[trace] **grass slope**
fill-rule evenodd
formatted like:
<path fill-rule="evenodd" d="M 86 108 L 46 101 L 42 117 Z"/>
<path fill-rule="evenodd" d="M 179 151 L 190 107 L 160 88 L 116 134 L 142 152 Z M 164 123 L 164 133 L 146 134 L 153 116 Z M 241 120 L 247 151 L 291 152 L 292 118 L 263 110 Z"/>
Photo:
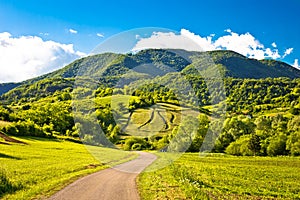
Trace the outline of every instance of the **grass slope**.
<path fill-rule="evenodd" d="M 199 153 L 185 153 L 183 156 L 172 164 L 158 171 L 146 172 L 142 173 L 138 180 L 138 184 L 142 198 L 151 200 L 156 199 L 300 199 L 300 174 L 298 173 L 300 169 L 300 159 L 293 157 L 237 157 L 213 154 L 205 157 L 199 157 Z M 158 159 L 152 166 L 158 166 L 161 161 Z"/>
<path fill-rule="evenodd" d="M 84 145 L 65 141 L 36 138 L 17 138 L 27 143 L 28 145 L 11 144 L 9 145 L 1 145 L 0 154 L 0 183 L 4 184 L 0 187 L 0 198 L 7 199 L 23 199 L 44 198 L 54 193 L 69 183 L 84 175 L 92 173 L 108 167 L 108 165 L 101 163 L 89 153 Z M 133 153 L 98 147 L 89 147 L 89 151 L 97 152 L 98 156 L 94 153 L 97 157 L 101 157 L 103 161 L 104 159 L 106 164 L 113 165 L 122 162 L 124 162 L 135 157 Z M 4 190 L 2 187 L 4 185 Z"/>
<path fill-rule="evenodd" d="M 124 130 L 128 135 L 137 136 L 141 136 L 146 137 L 154 135 L 164 135 L 172 132 L 174 128 L 180 125 L 184 117 L 193 116 L 197 117 L 200 113 L 189 108 L 186 108 L 166 103 L 158 103 L 148 108 L 142 108 L 134 110 L 131 116 L 123 121 L 130 121 L 126 125 Z M 128 117 L 130 116 L 125 116 Z"/>

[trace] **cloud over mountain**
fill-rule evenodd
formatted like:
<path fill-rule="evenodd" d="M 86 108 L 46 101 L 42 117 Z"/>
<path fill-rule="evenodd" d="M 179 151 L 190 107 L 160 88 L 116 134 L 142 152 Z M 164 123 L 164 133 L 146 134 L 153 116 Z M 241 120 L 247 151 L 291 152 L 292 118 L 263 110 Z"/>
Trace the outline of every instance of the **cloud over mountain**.
<path fill-rule="evenodd" d="M 191 51 L 199 51 L 226 50 L 231 50 L 239 53 L 250 58 L 261 59 L 269 58 L 274 59 L 284 58 L 292 52 L 293 48 L 289 48 L 284 51 L 283 55 L 280 54 L 275 42 L 272 43 L 271 47 L 266 47 L 255 38 L 252 34 L 248 33 L 240 34 L 236 33 L 229 29 L 224 31 L 228 34 L 215 39 L 214 38 L 215 34 L 205 37 L 203 37 L 185 29 L 181 29 L 179 34 L 172 33 L 154 32 L 150 37 L 146 38 L 140 38 L 136 45 L 132 50 L 135 51 L 147 48 L 176 48 L 183 49 Z"/>

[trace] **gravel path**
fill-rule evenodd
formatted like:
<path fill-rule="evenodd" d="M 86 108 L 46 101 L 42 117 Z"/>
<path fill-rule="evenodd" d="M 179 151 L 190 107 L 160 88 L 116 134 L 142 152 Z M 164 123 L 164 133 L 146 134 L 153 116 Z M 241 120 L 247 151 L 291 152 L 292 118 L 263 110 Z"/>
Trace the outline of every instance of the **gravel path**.
<path fill-rule="evenodd" d="M 156 156 L 152 154 L 144 152 L 139 152 L 139 157 L 133 160 L 116 166 L 112 168 L 106 169 L 82 178 L 76 181 L 49 198 L 49 200 L 114 200 L 136 200 L 140 199 L 136 185 L 136 178 L 140 172 L 141 172 L 156 159 Z"/>

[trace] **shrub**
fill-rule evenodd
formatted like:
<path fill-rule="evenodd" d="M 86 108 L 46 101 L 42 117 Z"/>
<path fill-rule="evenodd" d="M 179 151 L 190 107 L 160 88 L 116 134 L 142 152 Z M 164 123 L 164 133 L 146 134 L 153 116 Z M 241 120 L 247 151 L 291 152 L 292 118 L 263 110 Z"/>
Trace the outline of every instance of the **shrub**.
<path fill-rule="evenodd" d="M 280 134 L 272 137 L 269 144 L 267 148 L 267 154 L 270 156 L 285 155 L 287 154 L 286 149 L 286 143 L 287 139 L 286 135 L 282 134 Z"/>
<path fill-rule="evenodd" d="M 124 150 L 141 150 L 150 148 L 150 146 L 146 140 L 142 138 L 132 137 L 133 138 L 126 139 L 125 142 L 124 147 L 123 145 Z"/>
<path fill-rule="evenodd" d="M 249 135 L 246 135 L 239 138 L 239 139 L 234 142 L 233 142 L 226 148 L 225 152 L 228 154 L 241 156 L 241 155 L 245 156 L 249 156 L 254 154 L 253 153 L 249 148 L 249 143 L 250 139 Z"/>
<path fill-rule="evenodd" d="M 291 155 L 296 156 L 300 156 L 300 132 L 295 132 L 291 134 L 288 138 L 286 144 L 286 149 L 289 150 Z"/>
<path fill-rule="evenodd" d="M 43 130 L 43 128 L 35 124 L 34 122 L 30 121 L 21 121 L 17 122 L 14 122 L 7 126 L 3 128 L 3 131 L 10 135 L 19 136 L 31 136 L 42 137 L 46 137 L 47 135 Z"/>

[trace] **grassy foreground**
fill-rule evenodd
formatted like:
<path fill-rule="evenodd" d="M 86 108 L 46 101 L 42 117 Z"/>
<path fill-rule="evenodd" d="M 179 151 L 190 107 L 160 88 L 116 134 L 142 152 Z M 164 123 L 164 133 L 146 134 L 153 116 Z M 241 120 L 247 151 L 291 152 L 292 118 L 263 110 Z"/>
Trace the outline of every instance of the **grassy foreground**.
<path fill-rule="evenodd" d="M 106 168 L 110 165 L 112 165 L 132 159 L 136 156 L 135 154 L 128 152 L 121 151 L 98 147 L 88 147 L 89 151 L 88 151 L 84 145 L 60 140 L 53 140 L 37 138 L 17 138 L 29 144 L 27 145 L 13 144 L 0 146 L 0 199 L 23 199 L 44 198 L 54 193 L 67 184 L 84 175 Z M 102 158 L 107 165 L 99 162 L 94 156 Z M 93 156 L 88 152 L 93 151 Z"/>
<path fill-rule="evenodd" d="M 145 172 L 141 174 L 138 180 L 139 190 L 143 199 L 151 200 L 156 199 L 205 199 L 300 199 L 300 158 L 290 157 L 237 157 L 222 155 L 212 154 L 205 157 L 199 157 L 199 153 L 185 153 L 183 156 L 172 164 L 162 169 L 150 172 Z M 153 165 L 159 166 L 160 158 Z"/>

